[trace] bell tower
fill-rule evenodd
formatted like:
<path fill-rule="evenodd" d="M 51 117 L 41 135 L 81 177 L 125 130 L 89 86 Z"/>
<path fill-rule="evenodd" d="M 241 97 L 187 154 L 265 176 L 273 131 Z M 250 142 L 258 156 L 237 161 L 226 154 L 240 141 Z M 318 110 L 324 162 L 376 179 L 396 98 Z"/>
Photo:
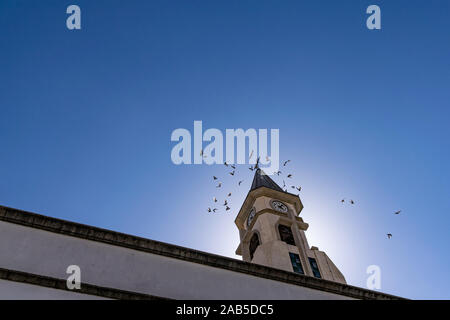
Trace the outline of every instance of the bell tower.
<path fill-rule="evenodd" d="M 245 261 L 297 273 L 342 283 L 346 283 L 345 278 L 327 255 L 316 247 L 309 247 L 305 234 L 308 226 L 299 215 L 303 208 L 303 204 L 298 196 L 284 191 L 267 175 L 259 167 L 255 173 L 251 188 L 234 222 L 239 229 L 240 243 L 235 253 L 241 255 Z"/>

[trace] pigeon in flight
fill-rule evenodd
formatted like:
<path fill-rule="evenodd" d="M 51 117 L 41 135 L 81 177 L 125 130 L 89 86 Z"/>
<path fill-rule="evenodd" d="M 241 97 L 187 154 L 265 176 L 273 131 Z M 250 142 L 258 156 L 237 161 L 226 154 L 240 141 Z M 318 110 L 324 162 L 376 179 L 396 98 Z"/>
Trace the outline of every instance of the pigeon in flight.
<path fill-rule="evenodd" d="M 345 199 L 343 199 L 342 198 L 341 203 L 344 203 L 345 201 Z"/>
<path fill-rule="evenodd" d="M 291 178 L 292 176 L 292 174 L 288 174 L 287 177 L 287 178 Z"/>
<path fill-rule="evenodd" d="M 215 207 L 212 211 L 215 213 L 218 209 L 216 208 Z"/>
<path fill-rule="evenodd" d="M 288 160 L 284 162 L 283 165 L 284 166 L 288 165 L 286 164 L 288 163 L 292 160 Z"/>
<path fill-rule="evenodd" d="M 234 176 L 235 172 L 235 171 L 234 169 L 231 173 L 230 171 L 230 175 Z"/>
<path fill-rule="evenodd" d="M 230 207 L 226 206 L 226 211 L 230 210 Z"/>
<path fill-rule="evenodd" d="M 228 165 L 226 161 L 225 160 L 224 165 L 228 167 Z"/>
<path fill-rule="evenodd" d="M 213 180 L 216 180 L 219 179 L 215 176 L 213 176 Z"/>
<path fill-rule="evenodd" d="M 244 180 L 242 180 L 238 182 L 239 187 L 243 181 Z"/>
<path fill-rule="evenodd" d="M 279 171 L 278 171 L 274 174 L 277 174 L 278 176 L 283 172 Z"/>
<path fill-rule="evenodd" d="M 397 210 L 399 211 L 397 211 L 393 213 L 397 215 L 400 214 L 401 210 Z"/>
<path fill-rule="evenodd" d="M 217 198 L 215 196 L 213 199 L 214 202 L 217 202 Z"/>
<path fill-rule="evenodd" d="M 216 187 L 216 188 L 220 188 L 222 185 L 222 183 L 220 181 L 219 183 Z"/>
<path fill-rule="evenodd" d="M 236 169 L 236 166 L 234 165 L 230 165 L 232 169 Z"/>
<path fill-rule="evenodd" d="M 224 202 L 224 206 L 227 206 L 228 203 L 226 199 Z"/>
<path fill-rule="evenodd" d="M 211 208 L 208 208 L 208 212 L 212 212 Z"/>
<path fill-rule="evenodd" d="M 350 202 L 352 205 L 356 203 L 352 200 L 350 200 Z"/>
<path fill-rule="evenodd" d="M 232 193 L 230 193 L 232 192 L 228 193 L 228 197 L 230 197 Z"/>
<path fill-rule="evenodd" d="M 388 233 L 387 236 L 389 240 L 392 236 L 392 234 Z"/>

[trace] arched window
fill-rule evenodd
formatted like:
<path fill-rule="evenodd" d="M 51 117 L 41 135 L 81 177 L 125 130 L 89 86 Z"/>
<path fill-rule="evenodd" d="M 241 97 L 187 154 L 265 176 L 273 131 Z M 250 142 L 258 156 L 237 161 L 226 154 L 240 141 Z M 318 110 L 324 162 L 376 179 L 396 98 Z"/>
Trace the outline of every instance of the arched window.
<path fill-rule="evenodd" d="M 252 261 L 253 258 L 253 255 L 257 248 L 260 244 L 259 238 L 257 233 L 255 232 L 252 237 L 250 241 L 249 249 L 250 253 L 250 257 Z"/>
<path fill-rule="evenodd" d="M 280 236 L 281 241 L 283 241 L 290 245 L 294 245 L 295 247 L 295 242 L 292 231 L 291 227 L 290 227 L 280 224 L 278 227 L 278 229 Z"/>

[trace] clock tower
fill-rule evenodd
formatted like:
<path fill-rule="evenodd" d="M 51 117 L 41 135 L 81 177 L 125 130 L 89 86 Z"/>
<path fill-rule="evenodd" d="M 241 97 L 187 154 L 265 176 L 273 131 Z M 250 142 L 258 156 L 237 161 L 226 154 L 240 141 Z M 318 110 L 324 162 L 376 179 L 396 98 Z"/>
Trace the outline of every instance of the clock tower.
<path fill-rule="evenodd" d="M 291 194 L 281 189 L 271 178 L 258 168 L 255 173 L 251 188 L 234 222 L 239 229 L 240 243 L 235 253 L 241 255 L 244 261 L 250 262 L 309 276 L 342 283 L 346 283 L 345 278 L 327 255 L 316 247 L 309 247 L 305 234 L 308 226 L 299 215 L 304 207 L 298 195 Z"/>

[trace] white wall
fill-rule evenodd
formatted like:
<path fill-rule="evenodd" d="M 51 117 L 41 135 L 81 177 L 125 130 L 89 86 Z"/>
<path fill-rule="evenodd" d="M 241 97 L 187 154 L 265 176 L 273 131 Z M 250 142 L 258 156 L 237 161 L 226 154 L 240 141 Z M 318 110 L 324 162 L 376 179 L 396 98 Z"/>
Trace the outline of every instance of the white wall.
<path fill-rule="evenodd" d="M 94 285 L 178 299 L 348 299 L 350 298 L 338 295 L 245 274 L 143 252 L 49 232 L 0 221 L 0 267 L 3 268 L 63 279 L 67 278 L 66 270 L 69 265 L 78 265 L 81 269 L 81 281 Z M 4 296 L 11 287 L 12 284 L 0 285 L 0 297 Z M 67 293 L 61 290 L 57 290 L 63 299 Z M 26 293 L 18 290 L 18 298 Z M 45 289 L 41 294 L 46 297 Z"/>
<path fill-rule="evenodd" d="M 0 300 L 14 300 L 18 299 L 23 300 L 92 300 L 105 300 L 105 298 L 68 291 L 60 290 L 56 289 L 37 286 L 23 283 L 3 280 L 0 279 Z"/>

